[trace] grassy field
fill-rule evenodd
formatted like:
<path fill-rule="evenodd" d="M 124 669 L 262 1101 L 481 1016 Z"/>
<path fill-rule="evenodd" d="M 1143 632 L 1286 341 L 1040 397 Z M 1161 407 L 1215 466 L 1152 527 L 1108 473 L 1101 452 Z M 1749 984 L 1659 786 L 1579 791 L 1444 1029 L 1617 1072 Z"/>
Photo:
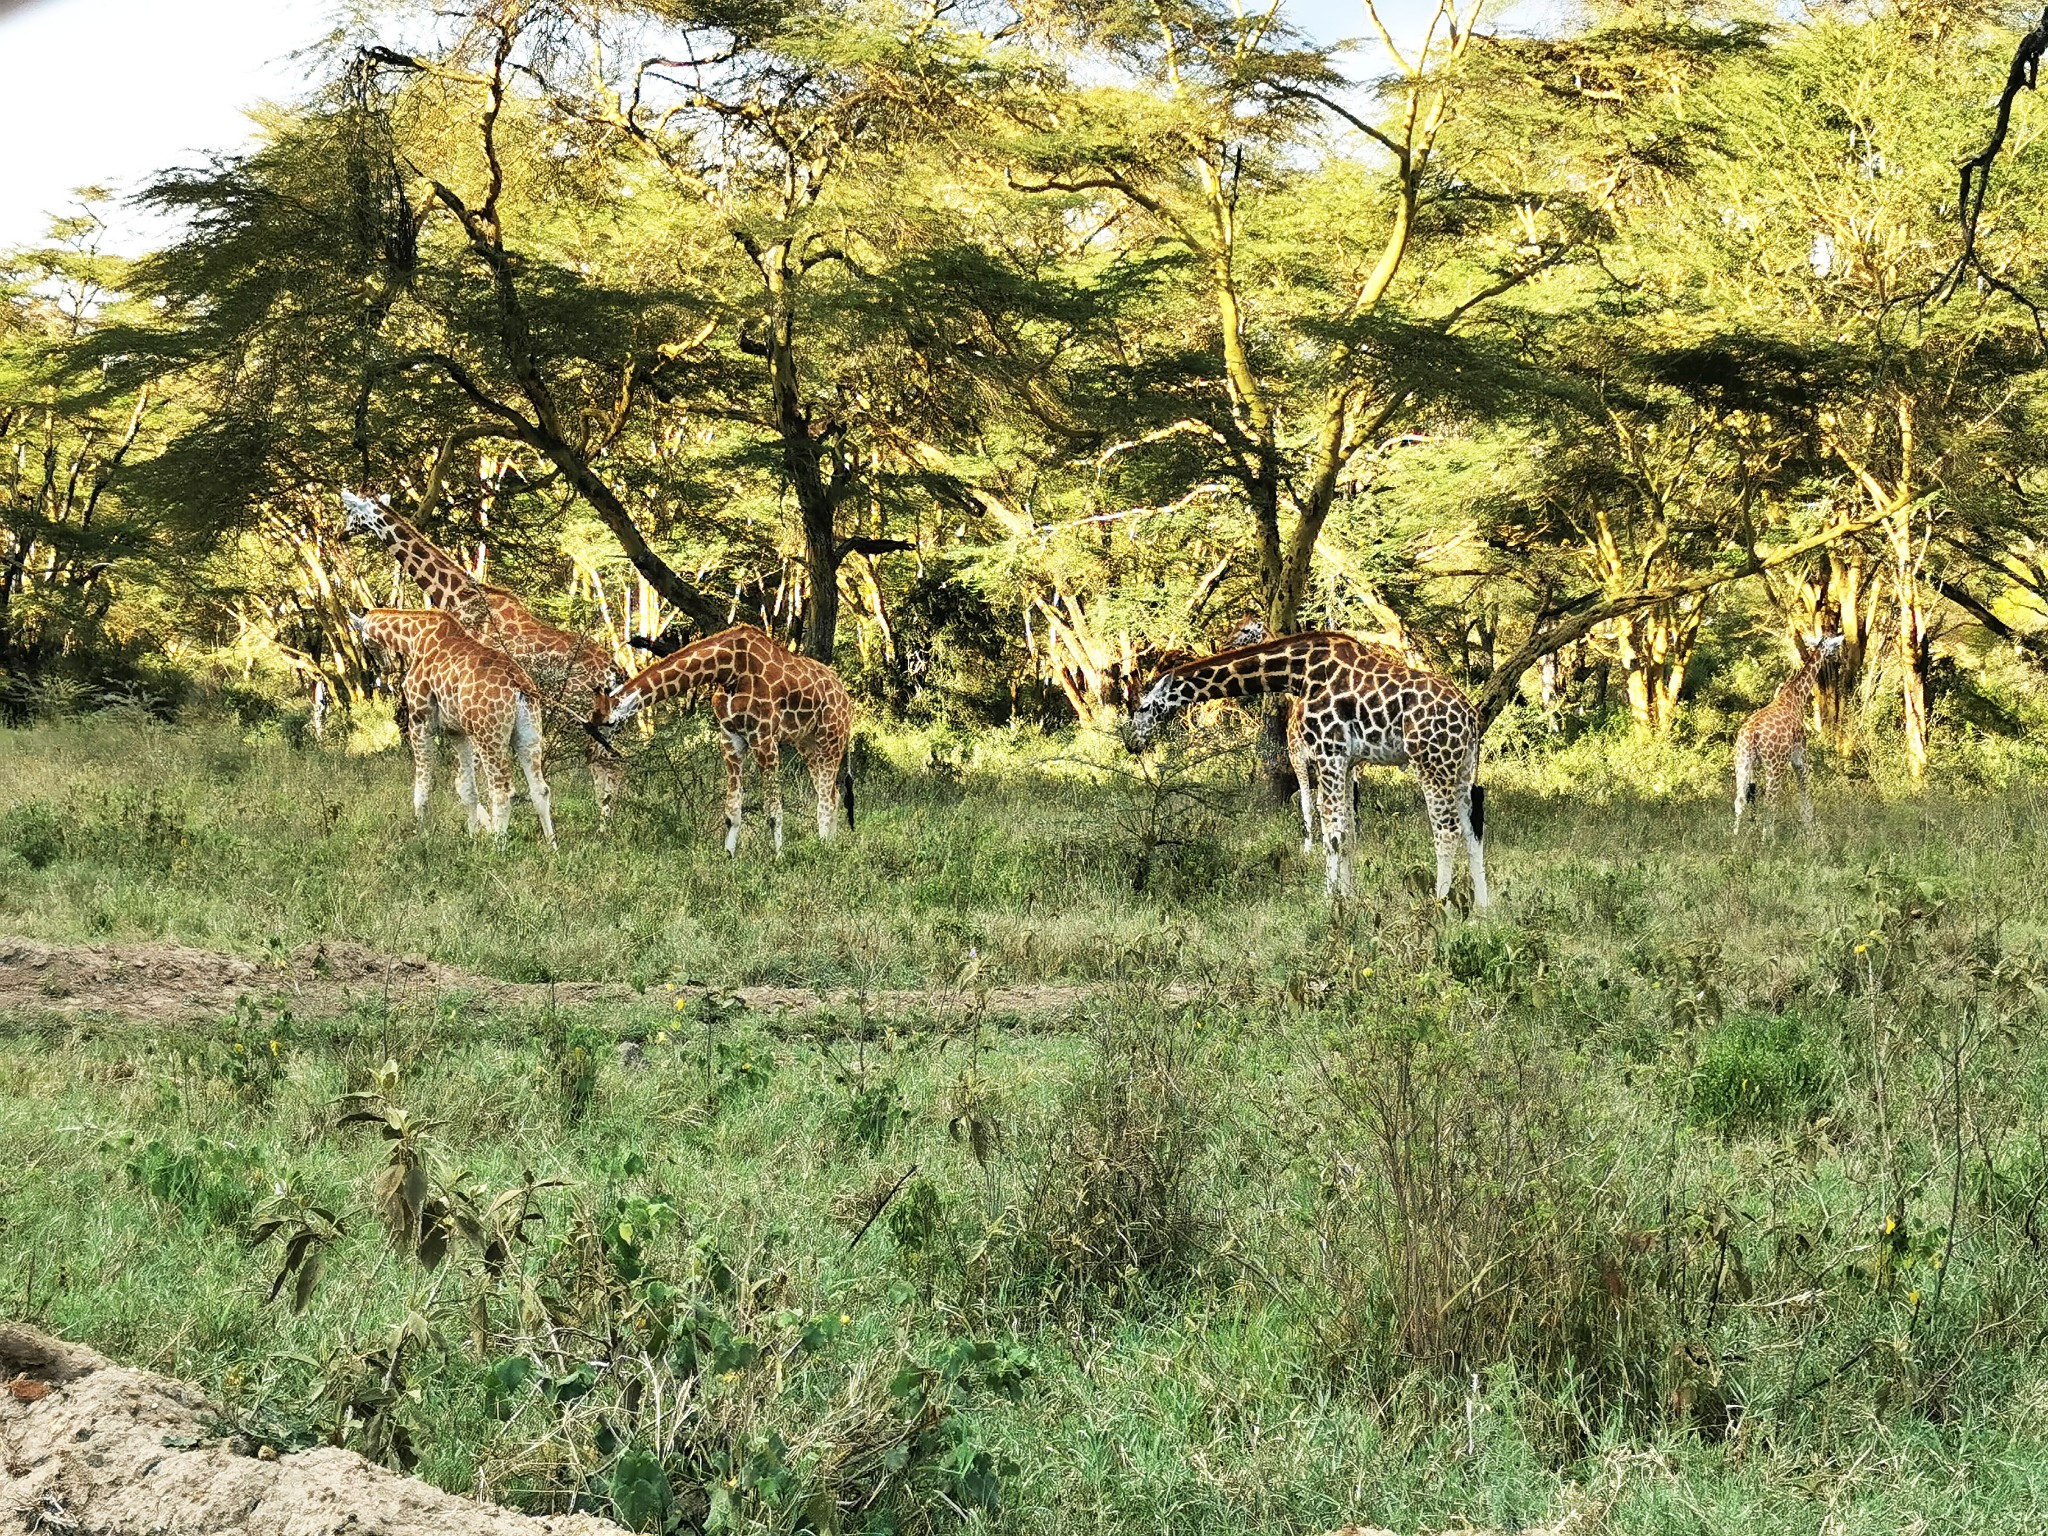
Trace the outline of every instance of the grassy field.
<path fill-rule="evenodd" d="M 578 773 L 562 770 L 562 851 L 541 850 L 521 806 L 505 852 L 469 845 L 444 799 L 416 835 L 400 757 L 294 746 L 234 727 L 100 719 L 0 733 L 0 931 L 60 942 L 175 941 L 253 956 L 338 937 L 503 977 L 934 988 L 932 1009 L 893 1021 L 853 1002 L 814 1016 L 755 1015 L 723 1002 L 507 1012 L 448 997 L 303 1018 L 258 991 L 230 1015 L 175 1029 L 53 1011 L 0 1021 L 0 1311 L 203 1384 L 259 1439 L 345 1442 L 451 1487 L 541 1509 L 581 1504 L 660 1530 L 1320 1531 L 1341 1524 L 1636 1531 L 2048 1530 L 2048 1060 L 2040 1049 L 2048 962 L 2040 777 L 1973 755 L 1916 797 L 1864 779 L 1822 781 L 1817 832 L 1730 840 L 1718 752 L 1587 741 L 1489 769 L 1495 910 L 1478 921 L 1435 910 L 1413 788 L 1390 778 L 1368 786 L 1358 904 L 1331 912 L 1288 814 L 1256 800 L 1243 756 L 1169 764 L 1136 781 L 1106 744 L 999 735 L 876 739 L 862 753 L 859 833 L 821 849 L 792 789 L 790 851 L 771 863 L 758 821 L 737 864 L 717 847 L 715 754 L 689 731 L 651 747 L 621 827 L 600 837 Z M 979 982 L 1087 984 L 1085 1001 L 1023 1021 L 976 1008 Z"/>

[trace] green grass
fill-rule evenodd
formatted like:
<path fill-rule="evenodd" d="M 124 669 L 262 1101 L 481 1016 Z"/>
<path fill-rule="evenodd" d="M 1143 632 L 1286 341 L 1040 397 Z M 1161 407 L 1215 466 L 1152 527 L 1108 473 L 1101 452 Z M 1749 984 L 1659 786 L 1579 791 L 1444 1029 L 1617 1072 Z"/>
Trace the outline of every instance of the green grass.
<path fill-rule="evenodd" d="M 876 742 L 864 770 L 859 834 L 821 850 L 793 793 L 789 852 L 723 859 L 702 742 L 647 778 L 619 831 L 600 838 L 574 770 L 563 770 L 564 849 L 470 847 L 444 802 L 419 837 L 398 757 L 296 749 L 227 729 L 96 721 L 0 734 L 0 929 L 58 941 L 167 938 L 254 954 L 324 937 L 419 953 L 502 977 L 951 986 L 970 952 L 991 980 L 1094 982 L 1092 999 L 1027 1031 L 943 1005 L 912 1023 L 625 1005 L 566 1014 L 403 1002 L 297 1019 L 258 994 L 224 1018 L 178 1029 L 52 1014 L 0 1019 L 0 1310 L 200 1382 L 273 1440 L 344 1440 L 452 1487 L 546 1508 L 580 1500 L 675 1530 L 1319 1531 L 1340 1524 L 1693 1532 L 2046 1528 L 2048 1093 L 2039 784 L 1973 759 L 1915 798 L 1863 781 L 1821 783 L 1818 833 L 1730 841 L 1714 751 L 1585 743 L 1489 768 L 1498 911 L 1477 922 L 1435 911 L 1412 788 L 1388 778 L 1368 789 L 1358 904 L 1332 914 L 1288 815 L 1243 791 L 1241 761 L 1200 768 L 1144 895 L 1131 889 L 1151 792 L 1084 769 L 1093 747 L 992 734 L 953 772 L 929 739 Z M 435 1267 L 379 1222 L 378 1178 L 396 1145 L 416 1154 L 427 1200 L 482 1223 L 535 1210 L 502 1261 L 459 1222 Z M 267 1299 L 294 1230 L 335 1217 L 302 1313 Z M 410 1116 L 404 1142 L 343 1119 L 352 1106 Z"/>

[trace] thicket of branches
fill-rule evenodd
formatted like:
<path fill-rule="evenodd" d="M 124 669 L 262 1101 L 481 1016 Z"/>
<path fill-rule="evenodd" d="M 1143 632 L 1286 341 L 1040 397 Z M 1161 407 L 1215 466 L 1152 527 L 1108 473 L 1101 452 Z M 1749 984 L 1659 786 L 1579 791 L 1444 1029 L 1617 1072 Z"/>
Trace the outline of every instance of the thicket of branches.
<path fill-rule="evenodd" d="M 2048 233 L 2026 96 L 2014 112 L 1997 178 L 1971 187 L 1966 271 L 1956 169 L 1982 143 L 2015 43 L 1988 5 L 1827 6 L 1794 21 L 1746 4 L 1600 4 L 1542 38 L 1497 32 L 1468 0 L 1445 0 L 1424 32 L 1391 33 L 1368 3 L 1348 52 L 1221 0 L 1094 0 L 959 7 L 807 0 L 474 0 L 451 8 L 397 5 L 331 46 L 325 87 L 270 117 L 260 149 L 161 176 L 145 195 L 181 232 L 138 262 L 102 256 L 90 217 L 5 260 L 0 333 L 0 665 L 12 681 L 230 663 L 362 685 L 340 613 L 394 589 L 388 566 L 339 539 L 337 489 L 385 492 L 464 556 L 558 615 L 608 636 L 766 622 L 893 707 L 1098 719 L 1162 651 L 1206 644 L 1244 615 L 1386 633 L 1463 680 L 1492 716 L 1520 700 L 1552 716 L 1626 707 L 1640 732 L 1664 732 L 1704 672 L 1747 653 L 1782 663 L 1824 630 L 1847 639 L 1827 708 L 1881 679 L 1916 774 L 1928 755 L 1931 685 L 2002 648 L 2038 665 L 2048 581 L 2041 488 L 2044 335 L 2035 310 Z"/>

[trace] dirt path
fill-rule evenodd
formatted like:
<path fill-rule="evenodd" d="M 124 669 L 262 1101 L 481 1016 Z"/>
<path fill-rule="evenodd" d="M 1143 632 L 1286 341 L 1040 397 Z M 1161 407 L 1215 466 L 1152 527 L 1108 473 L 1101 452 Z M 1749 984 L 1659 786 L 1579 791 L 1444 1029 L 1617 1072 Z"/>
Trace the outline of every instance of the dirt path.
<path fill-rule="evenodd" d="M 822 992 L 807 988 L 756 986 L 730 989 L 654 987 L 641 994 L 618 982 L 509 983 L 421 959 L 384 955 L 352 943 L 332 941 L 306 945 L 271 964 L 171 943 L 63 945 L 0 936 L 0 1016 L 15 1010 L 114 1016 L 134 1020 L 171 1020 L 228 1013 L 240 998 L 286 1000 L 302 1017 L 339 1013 L 356 1003 L 381 998 L 409 1002 L 459 996 L 490 1007 L 538 1006 L 550 999 L 568 1007 L 605 1002 L 667 1002 L 679 996 L 737 996 L 750 1011 L 804 1014 L 829 1006 L 864 1005 L 879 1016 L 983 1011 L 993 1017 L 1044 1018 L 1073 1012 L 1106 989 L 1066 985 L 1001 986 L 975 995 L 947 989 Z"/>
<path fill-rule="evenodd" d="M 96 1353 L 18 1325 L 0 1323 L 0 1531 L 63 1533 L 82 1536 L 221 1536 L 225 1533 L 307 1536 L 344 1530 L 378 1536 L 623 1536 L 623 1528 L 592 1516 L 531 1517 L 447 1493 L 381 1468 L 352 1452 L 329 1448 L 282 1454 L 229 1429 L 221 1414 L 190 1388 L 169 1378 L 117 1366 Z"/>

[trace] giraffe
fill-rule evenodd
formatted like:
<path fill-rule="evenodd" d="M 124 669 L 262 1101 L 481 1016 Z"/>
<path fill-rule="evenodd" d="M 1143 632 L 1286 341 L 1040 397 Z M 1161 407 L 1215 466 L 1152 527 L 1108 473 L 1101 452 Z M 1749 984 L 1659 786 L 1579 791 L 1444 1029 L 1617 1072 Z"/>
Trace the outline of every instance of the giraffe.
<path fill-rule="evenodd" d="M 343 490 L 347 531 L 383 539 L 430 606 L 450 612 L 472 636 L 506 653 L 540 688 L 539 703 L 560 710 L 568 700 L 579 702 L 593 691 L 615 687 L 620 675 L 602 645 L 538 619 L 511 591 L 483 583 L 390 507 Z M 623 765 L 607 743 L 592 739 L 586 743 L 586 757 L 598 800 L 600 822 L 609 824 L 614 798 L 624 779 Z"/>
<path fill-rule="evenodd" d="M 547 844 L 555 846 L 550 794 L 542 768 L 544 745 L 540 696 L 533 681 L 516 662 L 470 636 L 450 614 L 436 609 L 375 609 L 349 617 L 350 627 L 368 643 L 404 661 L 403 693 L 408 709 L 408 736 L 414 764 L 414 814 L 423 826 L 432 781 L 438 736 L 453 734 L 459 765 L 456 789 L 472 834 L 489 831 L 502 846 L 508 829 L 514 757 L 521 768 Z M 476 791 L 479 772 L 483 782 L 483 797 Z"/>
<path fill-rule="evenodd" d="M 739 625 L 682 647 L 658 659 L 613 692 L 598 691 L 589 727 L 595 733 L 624 722 L 646 705 L 681 696 L 707 694 L 722 735 L 727 774 L 725 805 L 727 853 L 736 857 L 742 816 L 741 772 L 750 751 L 759 769 L 776 853 L 783 847 L 782 803 L 777 773 L 781 746 L 794 745 L 809 767 L 817 797 L 817 826 L 821 840 L 835 837 L 839 795 L 843 791 L 849 831 L 854 825 L 854 793 L 848 750 L 851 731 L 851 702 L 843 685 L 830 667 L 788 651 L 759 628 Z"/>
<path fill-rule="evenodd" d="M 1798 781 L 1803 824 L 1812 827 L 1813 809 L 1807 773 L 1805 719 L 1808 701 L 1820 671 L 1843 647 L 1841 635 L 1825 635 L 1806 657 L 1803 666 L 1777 688 L 1770 703 L 1750 716 L 1736 736 L 1734 822 L 1738 834 L 1746 802 L 1758 793 L 1757 770 L 1762 769 L 1764 794 L 1774 800 L 1788 764 Z"/>
<path fill-rule="evenodd" d="M 1413 767 L 1422 786 L 1437 856 L 1437 898 L 1448 898 L 1461 834 L 1466 851 L 1475 907 L 1490 904 L 1483 852 L 1484 797 L 1476 777 L 1483 725 L 1474 709 L 1450 682 L 1414 666 L 1397 653 L 1334 631 L 1289 634 L 1171 667 L 1152 683 L 1129 723 L 1127 742 L 1133 752 L 1147 749 L 1164 723 L 1194 703 L 1214 698 L 1283 694 L 1301 697 L 1303 756 L 1315 783 L 1326 864 L 1326 888 L 1333 897 L 1352 895 L 1350 780 L 1355 763 Z"/>

